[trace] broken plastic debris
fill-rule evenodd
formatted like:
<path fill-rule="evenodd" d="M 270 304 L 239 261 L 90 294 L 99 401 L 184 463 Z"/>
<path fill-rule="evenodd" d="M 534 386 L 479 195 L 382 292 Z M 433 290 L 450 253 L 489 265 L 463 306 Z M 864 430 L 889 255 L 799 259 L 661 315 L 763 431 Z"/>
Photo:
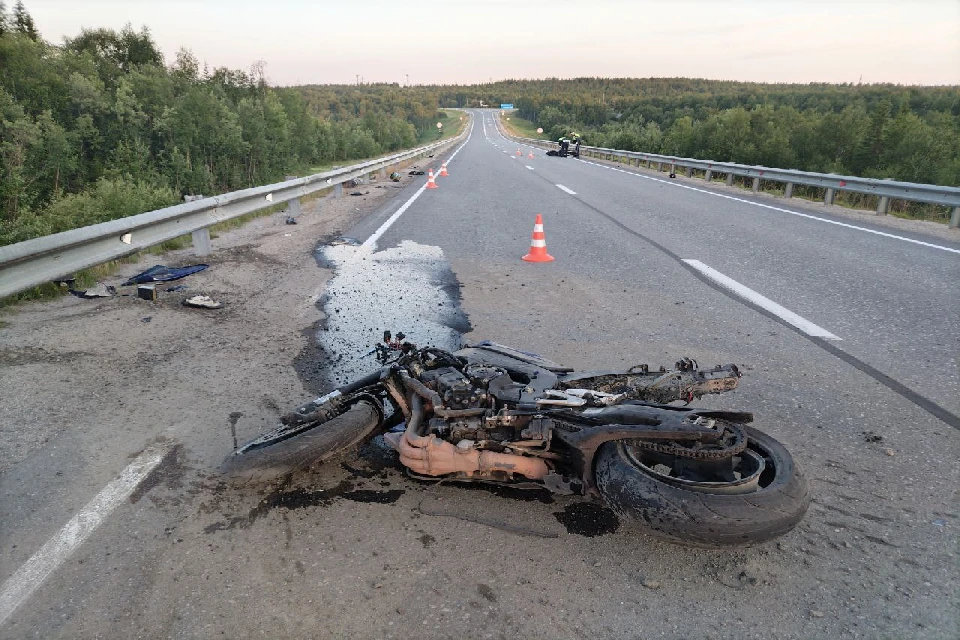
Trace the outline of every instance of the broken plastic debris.
<path fill-rule="evenodd" d="M 292 216 L 287 216 L 285 220 L 285 224 L 290 225 L 296 225 L 297 223 L 296 219 Z"/>
<path fill-rule="evenodd" d="M 103 283 L 97 283 L 94 287 L 81 291 L 79 290 L 69 289 L 69 293 L 75 296 L 86 299 L 93 298 L 97 298 L 110 297 L 116 294 L 116 288 L 112 286 L 108 286 Z"/>
<path fill-rule="evenodd" d="M 198 295 L 185 299 L 182 303 L 186 306 L 199 308 L 216 309 L 222 308 L 223 304 L 210 298 L 209 296 L 203 295 Z"/>
<path fill-rule="evenodd" d="M 132 243 L 132 235 L 131 233 L 127 233 L 122 235 L 120 239 L 122 243 L 127 244 L 129 244 L 128 245 Z"/>
<path fill-rule="evenodd" d="M 273 195 L 272 193 L 265 195 L 265 200 L 269 202 L 272 202 L 273 200 Z"/>
<path fill-rule="evenodd" d="M 178 268 L 170 268 L 163 265 L 156 265 L 147 270 L 133 276 L 121 284 L 121 286 L 127 286 L 135 284 L 140 284 L 152 282 L 159 282 L 176 280 L 198 272 L 207 269 L 209 265 L 205 264 L 199 264 Z"/>

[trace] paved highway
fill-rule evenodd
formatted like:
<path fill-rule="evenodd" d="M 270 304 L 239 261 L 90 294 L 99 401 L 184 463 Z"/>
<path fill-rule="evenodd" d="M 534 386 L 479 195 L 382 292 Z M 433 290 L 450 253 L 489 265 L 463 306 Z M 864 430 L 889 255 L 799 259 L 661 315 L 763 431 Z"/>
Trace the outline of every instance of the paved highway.
<path fill-rule="evenodd" d="M 957 459 L 960 454 L 960 334 L 952 326 L 960 317 L 960 244 L 789 206 L 686 180 L 622 170 L 615 165 L 550 157 L 504 138 L 491 111 L 475 111 L 471 138 L 454 156 L 436 191 L 410 186 L 343 234 L 367 242 L 361 247 L 338 247 L 331 287 L 340 294 L 324 303 L 328 315 L 341 317 L 318 332 L 322 344 L 333 328 L 399 322 L 384 309 L 432 294 L 444 305 L 458 305 L 471 327 L 464 340 L 487 338 L 528 349 L 579 368 L 613 368 L 693 357 L 705 366 L 733 361 L 746 371 L 740 390 L 702 403 L 756 412 L 758 426 L 784 442 L 809 476 L 816 500 L 804 522 L 778 543 L 738 552 L 698 552 L 651 540 L 624 524 L 618 528 L 591 521 L 596 538 L 561 530 L 558 538 L 523 537 L 488 524 L 506 520 L 549 532 L 559 508 L 573 513 L 575 501 L 524 502 L 454 487 L 424 488 L 388 468 L 368 481 L 386 497 L 363 502 L 342 483 L 365 481 L 336 467 L 321 469 L 308 480 L 328 492 L 231 494 L 207 474 L 192 484 L 153 482 L 142 500 L 121 504 L 14 609 L 9 605 L 26 561 L 102 488 L 44 481 L 40 454 L 60 465 L 64 448 L 45 450 L 3 475 L 0 637 L 451 637 L 912 637 L 951 637 L 956 628 Z M 181 456 L 211 463 L 224 450 L 210 433 L 187 427 L 176 432 Z M 543 214 L 551 263 L 523 263 L 537 213 Z M 400 329 L 416 342 L 419 323 L 451 321 L 451 315 L 425 309 Z M 125 468 L 120 454 L 100 453 L 85 462 L 100 469 Z M 422 511 L 444 511 L 430 501 L 459 508 L 460 517 L 428 518 Z M 16 486 L 48 486 L 51 490 L 13 499 Z M 338 328 L 337 348 L 348 358 L 363 345 L 345 343 Z M 86 447 L 110 435 L 74 435 Z M 328 376 L 344 365 L 329 362 Z"/>

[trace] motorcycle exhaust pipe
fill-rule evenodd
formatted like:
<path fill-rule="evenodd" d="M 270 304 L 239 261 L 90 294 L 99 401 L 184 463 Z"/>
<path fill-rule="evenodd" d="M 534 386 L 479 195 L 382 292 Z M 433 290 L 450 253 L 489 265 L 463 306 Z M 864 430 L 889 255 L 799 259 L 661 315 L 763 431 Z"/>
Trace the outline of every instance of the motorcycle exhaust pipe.
<path fill-rule="evenodd" d="M 542 480 L 549 470 L 545 462 L 539 458 L 477 450 L 472 447 L 460 448 L 447 441 L 431 436 L 420 436 L 418 432 L 423 415 L 423 404 L 420 396 L 414 392 L 411 399 L 411 418 L 404 434 L 389 433 L 384 436 L 385 442 L 400 453 L 400 462 L 413 471 L 422 475 L 439 476 L 455 473 L 463 473 L 470 476 L 485 475 L 498 471 L 518 474 L 534 480 Z"/>

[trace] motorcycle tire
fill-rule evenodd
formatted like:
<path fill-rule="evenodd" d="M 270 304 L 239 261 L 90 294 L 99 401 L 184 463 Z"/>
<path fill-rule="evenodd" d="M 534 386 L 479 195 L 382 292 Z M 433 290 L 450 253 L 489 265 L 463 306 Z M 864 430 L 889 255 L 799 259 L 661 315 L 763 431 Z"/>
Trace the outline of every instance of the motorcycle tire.
<path fill-rule="evenodd" d="M 705 548 L 747 547 L 767 541 L 788 532 L 798 524 L 809 506 L 810 497 L 806 481 L 785 447 L 773 438 L 753 428 L 744 427 L 748 438 L 748 448 L 764 458 L 765 466 L 757 489 L 749 493 L 721 493 L 698 491 L 668 483 L 658 478 L 632 455 L 630 445 L 622 441 L 608 442 L 601 446 L 595 458 L 594 475 L 597 487 L 607 504 L 618 514 L 643 526 L 651 535 L 684 545 Z"/>
<path fill-rule="evenodd" d="M 325 460 L 353 447 L 366 439 L 376 430 L 382 419 L 380 411 L 368 402 L 360 401 L 345 412 L 325 422 L 319 422 L 291 437 L 278 438 L 274 441 L 268 440 L 260 446 L 245 452 L 231 454 L 220 467 L 221 474 L 228 479 L 239 482 L 267 482 Z"/>

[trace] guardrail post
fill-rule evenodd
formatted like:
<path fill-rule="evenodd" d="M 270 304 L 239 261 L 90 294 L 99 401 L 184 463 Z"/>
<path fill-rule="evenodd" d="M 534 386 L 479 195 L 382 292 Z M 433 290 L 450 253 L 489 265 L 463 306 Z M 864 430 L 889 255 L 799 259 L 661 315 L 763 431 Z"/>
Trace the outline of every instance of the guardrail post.
<path fill-rule="evenodd" d="M 752 187 L 752 191 L 755 193 L 759 191 L 760 182 L 760 178 L 758 177 L 754 177 L 753 180 Z"/>
<path fill-rule="evenodd" d="M 301 203 L 300 198 L 296 198 L 289 201 L 288 200 L 288 204 L 286 214 L 291 217 L 298 217 L 301 213 Z"/>
<path fill-rule="evenodd" d="M 200 256 L 205 256 L 212 253 L 212 245 L 208 226 L 206 227 L 192 232 L 192 241 L 195 255 Z"/>
<path fill-rule="evenodd" d="M 793 183 L 786 183 L 785 187 L 784 198 L 788 198 L 786 199 L 792 198 L 793 192 L 793 187 L 794 187 Z"/>
<path fill-rule="evenodd" d="M 878 215 L 885 215 L 888 213 L 889 201 L 889 196 L 881 196 L 876 213 Z"/>
<path fill-rule="evenodd" d="M 648 169 L 652 168 L 652 161 L 651 159 L 647 159 L 647 167 Z"/>
<path fill-rule="evenodd" d="M 733 184 L 734 175 L 731 173 L 727 173 L 725 183 L 728 186 L 732 186 Z"/>
<path fill-rule="evenodd" d="M 334 196 L 335 198 L 339 198 L 343 196 L 343 183 L 339 183 L 334 186 Z"/>
<path fill-rule="evenodd" d="M 706 182 L 710 182 L 712 178 L 712 172 L 710 169 L 706 169 L 708 170 L 705 170 L 704 179 Z"/>
<path fill-rule="evenodd" d="M 960 207 L 954 207 L 950 220 L 949 224 L 949 228 L 960 228 Z"/>
<path fill-rule="evenodd" d="M 828 205 L 832 205 L 833 203 L 835 191 L 833 188 L 827 188 L 824 199 L 824 204 Z"/>
<path fill-rule="evenodd" d="M 690 178 L 692 175 L 693 169 L 690 167 L 686 167 L 684 172 L 686 177 Z"/>
<path fill-rule="evenodd" d="M 662 172 L 663 163 L 658 161 L 657 164 L 657 170 L 658 172 Z"/>

